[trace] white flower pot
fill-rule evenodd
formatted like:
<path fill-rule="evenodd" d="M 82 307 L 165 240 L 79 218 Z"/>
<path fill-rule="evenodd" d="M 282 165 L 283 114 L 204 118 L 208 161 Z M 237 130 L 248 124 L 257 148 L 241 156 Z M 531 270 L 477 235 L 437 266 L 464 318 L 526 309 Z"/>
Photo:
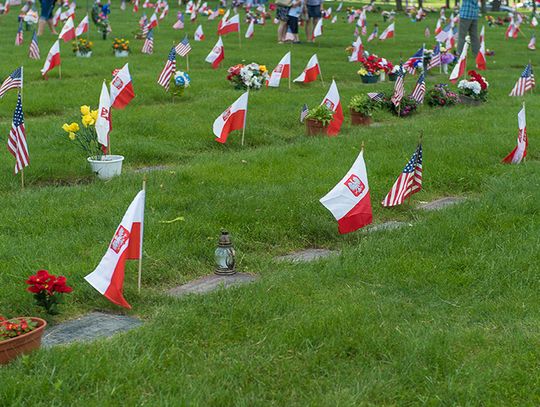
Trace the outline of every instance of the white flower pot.
<path fill-rule="evenodd" d="M 122 164 L 124 157 L 120 155 L 104 155 L 99 158 L 97 157 L 88 157 L 87 159 L 90 164 L 92 171 L 96 174 L 99 179 L 106 180 L 110 179 L 121 174 Z"/>
<path fill-rule="evenodd" d="M 442 71 L 444 74 L 448 74 L 448 64 L 442 64 Z"/>
<path fill-rule="evenodd" d="M 92 54 L 92 51 L 90 51 L 86 53 L 81 53 L 80 51 L 76 51 L 75 53 L 76 57 L 85 58 L 90 58 Z"/>
<path fill-rule="evenodd" d="M 129 55 L 129 51 L 125 51 L 124 50 L 120 51 L 115 51 L 115 56 L 118 57 L 128 57 Z"/>
<path fill-rule="evenodd" d="M 384 82 L 386 79 L 386 73 L 383 71 L 381 71 L 380 76 L 379 82 L 380 80 L 380 82 Z"/>

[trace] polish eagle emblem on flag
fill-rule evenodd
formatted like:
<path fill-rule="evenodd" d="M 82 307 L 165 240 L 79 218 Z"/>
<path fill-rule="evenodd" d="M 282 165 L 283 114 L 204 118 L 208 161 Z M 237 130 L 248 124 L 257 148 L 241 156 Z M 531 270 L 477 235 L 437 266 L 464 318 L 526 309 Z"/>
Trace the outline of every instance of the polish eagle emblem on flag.
<path fill-rule="evenodd" d="M 117 231 L 110 245 L 110 248 L 117 254 L 121 251 L 122 247 L 126 244 L 129 238 L 129 231 L 125 228 L 122 226 L 120 226 Z"/>
<path fill-rule="evenodd" d="M 116 76 L 113 81 L 112 84 L 115 88 L 120 89 L 123 87 L 123 81 L 117 76 Z"/>
<path fill-rule="evenodd" d="M 228 107 L 226 111 L 222 114 L 223 121 L 227 121 L 231 114 L 231 107 Z"/>
<path fill-rule="evenodd" d="M 361 195 L 365 188 L 364 184 L 358 176 L 354 174 L 353 174 L 346 180 L 345 184 L 350 191 L 352 192 L 355 197 L 357 197 Z"/>
<path fill-rule="evenodd" d="M 325 105 L 332 111 L 334 111 L 335 105 L 330 99 L 326 98 L 323 103 Z"/>
<path fill-rule="evenodd" d="M 274 73 L 282 73 L 283 71 L 283 69 L 284 65 L 282 64 L 278 64 L 274 70 Z"/>

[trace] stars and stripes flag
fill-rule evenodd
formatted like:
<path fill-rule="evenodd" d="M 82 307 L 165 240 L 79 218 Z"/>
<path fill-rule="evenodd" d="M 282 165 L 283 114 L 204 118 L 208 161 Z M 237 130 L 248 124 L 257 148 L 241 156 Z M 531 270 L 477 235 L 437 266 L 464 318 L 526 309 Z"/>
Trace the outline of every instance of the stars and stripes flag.
<path fill-rule="evenodd" d="M 526 91 L 530 90 L 535 87 L 535 81 L 533 72 L 531 64 L 528 64 L 525 68 L 509 95 L 510 96 L 523 96 Z"/>
<path fill-rule="evenodd" d="M 425 77 L 424 73 L 421 73 L 418 79 L 414 89 L 410 96 L 413 100 L 415 100 L 418 104 L 422 104 L 424 100 L 424 97 L 426 92 Z"/>
<path fill-rule="evenodd" d="M 441 65 L 441 56 L 440 43 L 436 43 L 438 44 L 434 47 L 431 59 L 427 67 L 427 71 L 433 68 Z"/>
<path fill-rule="evenodd" d="M 21 66 L 14 70 L 4 81 L 0 86 L 0 98 L 2 98 L 6 92 L 12 89 L 21 88 L 23 87 L 23 67 Z"/>
<path fill-rule="evenodd" d="M 406 72 L 404 71 L 402 66 L 400 66 L 400 68 L 397 73 L 397 77 L 395 82 L 393 94 L 391 98 L 391 102 L 397 107 L 399 106 L 404 95 L 404 79 Z"/>
<path fill-rule="evenodd" d="M 536 50 L 536 39 L 535 34 L 532 34 L 532 36 L 528 44 L 528 49 L 532 50 Z"/>
<path fill-rule="evenodd" d="M 384 99 L 384 93 L 380 92 L 379 93 L 375 92 L 370 92 L 366 95 L 372 100 L 378 102 L 382 102 Z"/>
<path fill-rule="evenodd" d="M 9 135 L 7 147 L 9 152 L 13 155 L 16 161 L 14 169 L 15 175 L 29 165 L 29 156 L 26 138 L 22 105 L 21 94 L 19 93 L 16 107 L 14 113 L 11 130 Z"/>
<path fill-rule="evenodd" d="M 40 59 L 40 51 L 39 49 L 37 35 L 35 31 L 34 31 L 30 45 L 29 49 L 29 53 L 28 55 L 30 59 L 36 59 L 36 60 Z"/>
<path fill-rule="evenodd" d="M 518 132 L 517 145 L 511 153 L 503 159 L 504 163 L 518 164 L 526 157 L 527 153 L 528 140 L 526 128 L 526 123 L 525 106 L 524 103 L 522 108 L 518 114 Z"/>
<path fill-rule="evenodd" d="M 369 36 L 366 41 L 369 42 L 370 42 L 378 37 L 378 28 L 379 27 L 375 26 L 373 31 Z"/>
<path fill-rule="evenodd" d="M 422 146 L 420 142 L 411 158 L 382 202 L 382 206 L 387 207 L 400 205 L 411 195 L 418 192 L 422 189 Z"/>
<path fill-rule="evenodd" d="M 302 107 L 300 114 L 300 122 L 303 123 L 309 112 L 309 109 L 306 103 Z"/>
<path fill-rule="evenodd" d="M 153 34 L 153 30 L 150 30 L 147 35 L 141 51 L 144 54 L 153 54 L 153 49 L 154 41 Z"/>
<path fill-rule="evenodd" d="M 171 79 L 176 69 L 176 50 L 174 46 L 173 46 L 170 51 L 165 65 L 158 78 L 157 83 L 163 87 L 164 87 L 167 92 L 169 89 Z"/>
<path fill-rule="evenodd" d="M 15 44 L 17 46 L 21 46 L 23 43 L 23 28 L 22 23 L 23 25 L 22 19 L 19 23 L 18 30 L 16 35 Z"/>
<path fill-rule="evenodd" d="M 176 45 L 175 50 L 177 54 L 183 57 L 185 57 L 191 50 L 192 49 L 188 39 L 188 38 L 187 34 L 182 41 L 178 44 Z"/>
<path fill-rule="evenodd" d="M 142 27 L 142 35 L 145 39 L 146 37 L 147 36 L 149 31 L 150 31 L 149 26 L 148 24 L 144 24 Z"/>
<path fill-rule="evenodd" d="M 179 12 L 177 18 L 177 20 L 173 26 L 173 28 L 177 30 L 182 29 L 184 29 L 184 16 L 182 12 Z"/>
<path fill-rule="evenodd" d="M 406 71 L 411 74 L 415 74 L 416 68 L 420 63 L 422 63 L 424 55 L 424 45 L 423 47 L 419 49 L 416 53 L 407 60 L 403 65 Z"/>

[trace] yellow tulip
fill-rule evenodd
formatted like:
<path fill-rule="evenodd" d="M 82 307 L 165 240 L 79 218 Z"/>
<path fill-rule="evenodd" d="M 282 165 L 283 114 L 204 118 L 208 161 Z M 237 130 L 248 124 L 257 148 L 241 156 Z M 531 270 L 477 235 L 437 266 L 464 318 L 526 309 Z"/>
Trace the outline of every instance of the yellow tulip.
<path fill-rule="evenodd" d="M 267 70 L 266 66 L 265 65 L 261 65 L 260 64 L 259 69 L 261 72 L 266 72 Z"/>
<path fill-rule="evenodd" d="M 78 123 L 74 122 L 68 126 L 68 131 L 72 132 L 76 132 L 80 130 Z"/>
<path fill-rule="evenodd" d="M 90 113 L 91 117 L 95 120 L 93 121 L 97 121 L 98 115 L 98 110 L 92 110 Z"/>
<path fill-rule="evenodd" d="M 88 127 L 89 125 L 93 125 L 95 122 L 91 115 L 87 115 L 82 117 L 82 122 L 85 127 Z"/>
<path fill-rule="evenodd" d="M 70 132 L 68 136 L 70 140 L 73 140 L 71 141 L 75 140 L 76 136 L 76 134 L 72 132 Z"/>
<path fill-rule="evenodd" d="M 90 114 L 90 107 L 86 105 L 84 105 L 80 107 L 80 109 L 81 115 L 85 116 L 89 114 Z"/>
<path fill-rule="evenodd" d="M 70 132 L 70 126 L 66 123 L 65 122 L 62 126 L 62 129 L 67 132 Z"/>

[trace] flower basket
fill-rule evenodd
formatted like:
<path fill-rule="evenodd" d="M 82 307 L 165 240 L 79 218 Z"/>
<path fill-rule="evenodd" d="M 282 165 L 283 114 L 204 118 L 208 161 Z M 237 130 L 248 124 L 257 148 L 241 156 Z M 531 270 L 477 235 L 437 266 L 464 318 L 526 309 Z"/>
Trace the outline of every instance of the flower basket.
<path fill-rule="evenodd" d="M 90 51 L 85 53 L 79 52 L 81 51 L 76 51 L 75 54 L 76 57 L 83 58 L 90 58 L 92 54 L 92 51 Z"/>
<path fill-rule="evenodd" d="M 314 136 L 318 135 L 325 134 L 327 133 L 328 125 L 325 125 L 321 122 L 317 120 L 308 118 L 305 120 L 306 126 L 306 134 L 309 136 Z"/>
<path fill-rule="evenodd" d="M 484 103 L 483 102 L 483 101 L 464 95 L 459 95 L 460 101 L 462 104 L 472 106 L 478 106 Z"/>
<path fill-rule="evenodd" d="M 379 75 L 360 75 L 362 82 L 368 84 L 373 83 L 377 83 L 379 79 Z"/>
<path fill-rule="evenodd" d="M 113 177 L 121 175 L 122 167 L 122 163 L 124 159 L 124 156 L 118 155 L 104 155 L 100 157 L 88 157 L 87 159 L 90 164 L 92 171 L 96 174 L 99 179 L 106 180 L 113 178 Z"/>
<path fill-rule="evenodd" d="M 115 50 L 114 53 L 115 57 L 121 58 L 128 57 L 129 55 L 129 51 L 121 50 Z"/>
<path fill-rule="evenodd" d="M 397 79 L 397 74 L 395 73 L 389 73 L 388 78 L 389 76 L 389 81 L 395 82 Z"/>
<path fill-rule="evenodd" d="M 44 330 L 47 324 L 45 320 L 33 317 L 28 318 L 39 325 L 37 328 L 31 331 L 16 337 L 6 340 L 0 342 L 0 365 L 8 363 L 20 355 L 25 354 L 37 349 L 41 346 L 41 341 Z"/>
<path fill-rule="evenodd" d="M 372 123 L 372 119 L 370 116 L 366 116 L 361 113 L 357 112 L 352 109 L 350 109 L 351 120 L 351 124 L 354 125 L 361 125 L 368 126 Z"/>

